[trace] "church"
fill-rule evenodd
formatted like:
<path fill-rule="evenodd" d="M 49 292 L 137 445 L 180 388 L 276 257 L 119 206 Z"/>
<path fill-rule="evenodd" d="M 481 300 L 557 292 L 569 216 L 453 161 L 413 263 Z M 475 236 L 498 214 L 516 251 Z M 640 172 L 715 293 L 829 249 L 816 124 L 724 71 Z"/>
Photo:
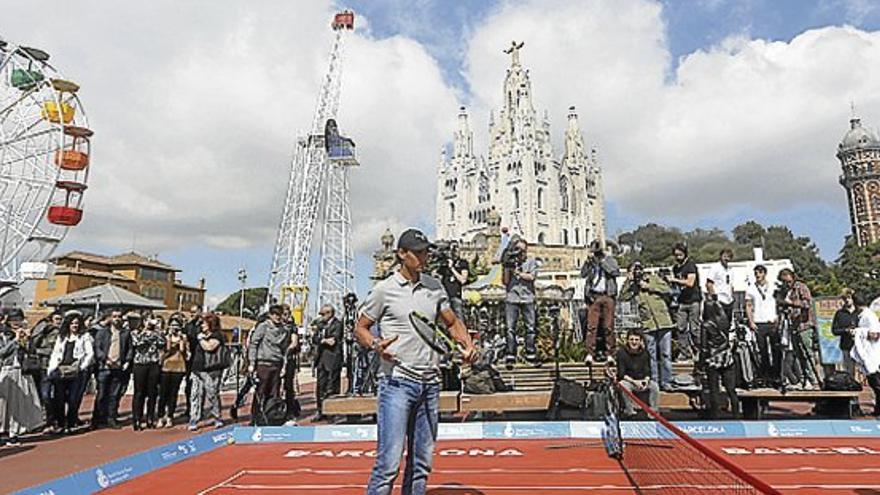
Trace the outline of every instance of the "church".
<path fill-rule="evenodd" d="M 489 116 L 489 156 L 475 155 L 472 129 L 466 109 L 462 107 L 458 116 L 458 127 L 454 134 L 451 156 L 443 151 L 437 177 L 436 236 L 440 240 L 469 242 L 489 228 L 491 219 L 500 218 L 501 227 L 528 240 L 530 244 L 571 248 L 585 247 L 593 240 L 605 241 L 605 227 L 601 169 L 594 149 L 588 148 L 585 144 L 575 107 L 570 107 L 564 137 L 564 149 L 560 157 L 552 149 L 549 117 L 546 112 L 540 119 L 533 102 L 529 71 L 520 64 L 520 51 L 524 44 L 514 42 L 505 52 L 511 56 L 511 63 L 504 80 L 502 106 L 496 117 L 494 110 Z"/>

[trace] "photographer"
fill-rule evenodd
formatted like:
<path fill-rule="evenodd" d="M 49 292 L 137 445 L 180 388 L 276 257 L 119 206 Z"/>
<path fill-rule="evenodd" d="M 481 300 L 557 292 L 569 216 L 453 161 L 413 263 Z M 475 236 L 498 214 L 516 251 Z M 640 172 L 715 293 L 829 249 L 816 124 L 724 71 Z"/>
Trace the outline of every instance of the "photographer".
<path fill-rule="evenodd" d="M 591 364 L 596 353 L 596 343 L 600 326 L 605 330 L 605 352 L 608 362 L 612 363 L 616 350 L 617 339 L 614 330 L 615 299 L 618 293 L 616 279 L 620 272 L 618 264 L 614 257 L 605 255 L 602 245 L 597 239 L 591 243 L 591 251 L 590 255 L 581 268 L 581 277 L 585 279 L 585 301 L 587 305 L 586 363 Z"/>
<path fill-rule="evenodd" d="M 678 360 L 685 361 L 694 358 L 694 351 L 699 347 L 700 325 L 700 313 L 702 297 L 700 286 L 699 275 L 696 264 L 689 256 L 687 246 L 679 242 L 673 248 L 673 255 L 676 261 L 673 270 L 672 276 L 667 279 L 668 283 L 677 285 L 680 289 L 678 296 L 678 309 L 676 315 L 676 321 L 678 332 Z"/>
<path fill-rule="evenodd" d="M 533 364 L 538 359 L 535 344 L 536 335 L 535 282 L 537 275 L 538 265 L 536 259 L 528 257 L 526 240 L 514 238 L 502 254 L 503 280 L 506 288 L 505 309 L 505 317 L 507 330 L 506 341 L 506 366 L 511 369 L 515 363 L 517 350 L 516 329 L 520 315 L 524 317 L 526 326 L 525 351 L 525 359 Z"/>
<path fill-rule="evenodd" d="M 704 335 L 703 348 L 703 358 L 708 386 L 708 419 L 718 419 L 720 415 L 721 394 L 719 380 L 724 387 L 734 420 L 740 417 L 738 396 L 736 392 L 736 372 L 734 352 L 735 348 L 735 333 L 731 333 L 727 316 L 721 304 L 717 301 L 707 300 L 704 309 L 703 331 Z"/>
<path fill-rule="evenodd" d="M 812 365 L 812 356 L 814 352 L 814 322 L 812 304 L 812 298 L 809 288 L 802 282 L 798 280 L 793 270 L 786 268 L 779 272 L 780 283 L 775 294 L 778 309 L 784 322 L 781 342 L 784 352 L 783 363 L 783 381 L 787 378 L 793 384 L 804 383 L 807 390 L 817 389 L 819 382 Z"/>
<path fill-rule="evenodd" d="M 780 379 L 782 354 L 781 352 L 776 303 L 772 293 L 772 287 L 767 278 L 767 268 L 761 264 L 754 267 L 755 280 L 746 290 L 745 309 L 749 327 L 756 337 L 760 360 L 758 374 L 759 379 L 766 385 L 774 384 Z"/>
<path fill-rule="evenodd" d="M 437 275 L 448 295 L 451 308 L 460 319 L 464 319 L 463 309 L 462 288 L 467 282 L 469 274 L 469 265 L 467 261 L 459 257 L 458 246 L 456 243 L 451 243 L 445 253 L 438 249 L 438 260 L 440 264 Z"/>
<path fill-rule="evenodd" d="M 317 408 L 316 421 L 323 419 L 322 408 L 324 400 L 332 395 L 340 393 L 340 378 L 343 361 L 343 329 L 342 322 L 335 315 L 335 309 L 329 305 L 324 305 L 319 312 L 320 317 L 317 323 L 318 330 L 315 335 L 316 356 L 315 361 L 315 367 L 317 371 L 317 381 L 316 396 Z"/>
<path fill-rule="evenodd" d="M 650 356 L 650 372 L 653 382 L 665 391 L 670 390 L 672 377 L 671 343 L 674 324 L 667 303 L 670 290 L 668 285 L 657 275 L 644 273 L 641 263 L 635 261 L 630 267 L 626 280 L 620 292 L 620 301 L 633 301 L 637 306 L 641 329 L 644 335 L 645 345 Z"/>
<path fill-rule="evenodd" d="M 733 251 L 729 248 L 723 248 L 719 255 L 719 262 L 712 265 L 707 277 L 706 288 L 708 297 L 715 297 L 721 305 L 725 312 L 729 325 L 732 321 L 734 308 L 734 292 L 732 283 L 733 273 L 733 269 L 729 264 L 733 257 Z"/>

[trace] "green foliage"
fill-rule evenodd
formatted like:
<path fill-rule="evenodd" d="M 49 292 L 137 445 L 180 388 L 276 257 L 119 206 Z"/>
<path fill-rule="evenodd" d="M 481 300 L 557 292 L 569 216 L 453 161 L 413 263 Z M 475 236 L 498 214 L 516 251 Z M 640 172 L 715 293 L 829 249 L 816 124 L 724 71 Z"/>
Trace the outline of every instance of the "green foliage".
<path fill-rule="evenodd" d="M 261 307 L 265 304 L 268 292 L 268 288 L 264 287 L 244 289 L 244 302 L 245 300 L 244 313 L 244 317 L 255 318 L 258 314 Z M 233 315 L 238 316 L 240 311 L 241 291 L 235 291 L 216 306 L 215 310 L 224 314 Z"/>
<path fill-rule="evenodd" d="M 722 229 L 696 229 L 684 233 L 673 227 L 667 227 L 652 223 L 641 226 L 618 237 L 618 243 L 631 249 L 619 260 L 624 267 L 637 260 L 648 266 L 673 265 L 672 248 L 676 242 L 686 242 L 693 259 L 700 264 L 717 260 L 722 249 L 729 248 L 734 251 L 734 261 L 753 259 L 753 247 L 763 247 L 766 259 L 787 258 L 791 260 L 799 277 L 807 283 L 815 295 L 837 294 L 843 278 L 833 270 L 821 259 L 818 249 L 808 236 L 795 236 L 786 226 L 775 226 L 765 227 L 754 221 L 749 221 L 732 228 L 732 238 Z"/>
<path fill-rule="evenodd" d="M 861 248 L 850 235 L 848 237 L 834 268 L 834 274 L 839 286 L 835 293 L 839 293 L 840 287 L 848 287 L 861 293 L 871 300 L 880 296 L 880 270 L 878 270 L 878 261 L 880 261 L 880 242 L 870 244 Z"/>

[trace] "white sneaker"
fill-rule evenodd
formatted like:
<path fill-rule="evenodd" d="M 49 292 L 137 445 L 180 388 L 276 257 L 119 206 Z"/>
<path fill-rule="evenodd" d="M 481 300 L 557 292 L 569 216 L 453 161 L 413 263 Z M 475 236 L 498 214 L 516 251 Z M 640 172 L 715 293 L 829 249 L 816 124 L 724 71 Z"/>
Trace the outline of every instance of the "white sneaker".
<path fill-rule="evenodd" d="M 298 426 L 298 425 L 295 419 L 291 419 L 284 423 L 284 426 Z"/>
<path fill-rule="evenodd" d="M 586 365 L 591 365 L 593 362 L 594 361 L 593 356 L 588 354 L 588 356 L 587 354 L 584 361 Z"/>

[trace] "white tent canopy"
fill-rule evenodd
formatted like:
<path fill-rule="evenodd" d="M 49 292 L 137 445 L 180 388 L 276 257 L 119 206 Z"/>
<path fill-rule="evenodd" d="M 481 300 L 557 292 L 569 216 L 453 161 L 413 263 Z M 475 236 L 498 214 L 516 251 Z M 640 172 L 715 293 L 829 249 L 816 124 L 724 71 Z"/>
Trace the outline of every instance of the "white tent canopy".
<path fill-rule="evenodd" d="M 162 302 L 150 299 L 108 283 L 102 285 L 91 287 L 45 300 L 43 304 L 49 306 L 80 307 L 116 307 L 161 309 L 165 307 Z"/>

